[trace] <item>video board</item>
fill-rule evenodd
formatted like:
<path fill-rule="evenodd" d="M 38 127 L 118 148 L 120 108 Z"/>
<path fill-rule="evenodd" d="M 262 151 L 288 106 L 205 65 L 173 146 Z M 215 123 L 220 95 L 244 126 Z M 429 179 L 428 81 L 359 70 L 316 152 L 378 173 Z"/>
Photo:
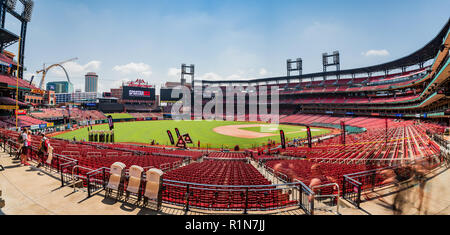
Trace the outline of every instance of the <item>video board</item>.
<path fill-rule="evenodd" d="M 155 94 L 155 88 L 132 87 L 128 86 L 124 86 L 123 89 L 123 94 L 122 98 L 125 100 L 137 100 L 154 101 L 156 97 Z"/>

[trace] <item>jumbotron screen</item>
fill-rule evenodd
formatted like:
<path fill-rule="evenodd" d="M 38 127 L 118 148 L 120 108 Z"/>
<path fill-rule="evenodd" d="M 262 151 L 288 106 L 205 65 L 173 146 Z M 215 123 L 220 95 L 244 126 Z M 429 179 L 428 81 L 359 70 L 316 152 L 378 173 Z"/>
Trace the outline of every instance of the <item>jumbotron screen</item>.
<path fill-rule="evenodd" d="M 136 87 L 124 86 L 123 89 L 123 94 L 122 98 L 125 100 L 138 100 L 153 101 L 156 99 L 155 92 L 155 88 L 148 88 Z"/>
<path fill-rule="evenodd" d="M 172 98 L 172 91 L 175 89 L 171 88 L 161 88 L 160 91 L 160 98 L 161 102 L 174 102 L 179 101 L 182 97 L 181 93 L 178 98 Z"/>

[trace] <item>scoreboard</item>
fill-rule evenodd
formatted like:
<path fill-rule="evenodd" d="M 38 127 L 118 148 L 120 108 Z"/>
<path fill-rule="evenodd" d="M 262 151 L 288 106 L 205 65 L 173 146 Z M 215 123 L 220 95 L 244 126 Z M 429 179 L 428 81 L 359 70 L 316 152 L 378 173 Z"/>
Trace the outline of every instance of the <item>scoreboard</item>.
<path fill-rule="evenodd" d="M 179 93 L 179 96 L 176 98 L 172 98 L 172 92 L 176 89 L 170 88 L 161 88 L 160 91 L 160 101 L 163 102 L 175 102 L 179 101 L 182 97 L 182 94 Z"/>
<path fill-rule="evenodd" d="M 134 100 L 151 101 L 155 101 L 156 97 L 155 92 L 155 88 L 132 87 L 129 86 L 124 86 L 123 88 L 123 92 L 122 99 L 127 100 Z"/>

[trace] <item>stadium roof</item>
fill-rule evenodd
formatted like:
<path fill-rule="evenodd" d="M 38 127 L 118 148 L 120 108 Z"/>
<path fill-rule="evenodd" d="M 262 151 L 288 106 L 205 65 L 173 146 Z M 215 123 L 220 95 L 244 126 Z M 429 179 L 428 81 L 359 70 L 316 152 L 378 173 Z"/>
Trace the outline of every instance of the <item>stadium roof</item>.
<path fill-rule="evenodd" d="M 16 100 L 12 98 L 8 97 L 0 97 L 0 105 L 9 105 L 11 106 L 16 105 Z M 19 106 L 20 107 L 25 107 L 28 105 L 20 101 L 17 101 L 17 103 Z"/>
<path fill-rule="evenodd" d="M 202 80 L 203 83 L 213 84 L 224 83 L 242 83 L 265 82 L 281 80 L 294 79 L 304 79 L 316 77 L 343 75 L 355 74 L 370 73 L 379 72 L 417 65 L 424 62 L 434 58 L 438 53 L 444 40 L 448 34 L 449 29 L 450 25 L 450 18 L 437 36 L 426 45 L 422 48 L 415 52 L 405 57 L 389 62 L 377 65 L 360 68 L 336 71 L 323 72 L 293 76 L 289 77 L 285 76 L 281 77 L 277 77 L 265 78 L 249 80 L 232 80 L 214 81 Z"/>

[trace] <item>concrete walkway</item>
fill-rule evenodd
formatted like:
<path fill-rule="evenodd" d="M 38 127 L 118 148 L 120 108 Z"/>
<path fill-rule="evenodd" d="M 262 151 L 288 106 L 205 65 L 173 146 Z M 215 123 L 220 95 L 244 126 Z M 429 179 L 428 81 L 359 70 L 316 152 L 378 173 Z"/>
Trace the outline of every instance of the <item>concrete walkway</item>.
<path fill-rule="evenodd" d="M 416 182 L 411 182 L 398 188 L 399 187 L 388 187 L 364 194 L 362 198 L 367 200 L 361 203 L 361 211 L 367 214 L 374 215 L 393 215 L 394 211 L 392 207 L 396 197 L 402 199 L 402 211 L 397 213 L 404 215 L 450 215 L 450 170 L 446 168 L 442 167 L 435 170 L 428 180 L 426 182 L 423 192 L 422 206 L 420 208 L 420 199 L 419 195 L 420 189 Z"/>
<path fill-rule="evenodd" d="M 143 210 L 130 205 L 123 205 L 123 203 L 116 203 L 112 200 L 106 199 L 100 195 L 92 197 L 86 200 L 87 194 L 82 191 L 74 192 L 73 188 L 62 187 L 59 178 L 59 174 L 46 172 L 31 166 L 20 166 L 20 161 L 13 161 L 6 153 L 0 153 L 0 163 L 5 167 L 5 171 L 0 171 L 0 187 L 3 192 L 2 197 L 5 201 L 6 206 L 0 210 L 0 214 L 13 215 L 94 215 L 98 214 L 103 215 L 121 215 L 152 214 L 156 213 L 149 210 Z"/>

